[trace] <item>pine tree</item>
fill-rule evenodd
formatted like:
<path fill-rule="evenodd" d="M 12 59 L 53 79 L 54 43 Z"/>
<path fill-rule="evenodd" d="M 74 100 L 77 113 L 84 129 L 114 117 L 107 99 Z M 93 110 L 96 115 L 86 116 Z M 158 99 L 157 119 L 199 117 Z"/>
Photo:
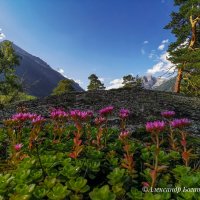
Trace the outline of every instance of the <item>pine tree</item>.
<path fill-rule="evenodd" d="M 73 84 L 73 80 L 65 79 L 60 81 L 59 82 L 56 88 L 53 89 L 52 95 L 59 95 L 63 94 L 67 92 L 71 92 L 76 90 L 74 89 Z"/>
<path fill-rule="evenodd" d="M 104 84 L 102 83 L 101 82 L 98 77 L 94 74 L 92 74 L 87 78 L 91 81 L 90 82 L 88 86 L 87 85 L 88 91 L 95 90 L 104 90 L 105 88 Z"/>
<path fill-rule="evenodd" d="M 143 82 L 141 76 L 140 78 L 138 74 L 136 77 L 136 85 L 138 88 L 142 88 L 143 86 Z"/>
<path fill-rule="evenodd" d="M 123 81 L 122 84 L 124 85 L 123 88 L 130 88 L 135 87 L 137 83 L 136 78 L 131 75 L 127 75 L 123 77 Z"/>
<path fill-rule="evenodd" d="M 170 44 L 168 51 L 170 56 L 168 59 L 175 65 L 178 70 L 175 86 L 175 92 L 179 93 L 180 92 L 191 92 L 193 91 L 196 95 L 196 91 L 200 89 L 198 83 L 200 76 L 200 17 L 200 0 L 174 0 L 174 5 L 179 7 L 179 11 L 171 13 L 171 22 L 164 28 L 171 29 L 171 32 L 176 36 L 176 41 Z M 190 90 L 186 90 L 187 87 Z"/>

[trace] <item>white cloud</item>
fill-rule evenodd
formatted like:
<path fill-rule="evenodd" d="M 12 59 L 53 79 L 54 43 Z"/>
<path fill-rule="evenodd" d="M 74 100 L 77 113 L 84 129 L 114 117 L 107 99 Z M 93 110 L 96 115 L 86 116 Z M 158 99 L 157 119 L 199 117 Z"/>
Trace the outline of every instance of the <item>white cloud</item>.
<path fill-rule="evenodd" d="M 165 44 L 169 42 L 169 39 L 165 39 L 167 40 L 163 40 L 162 43 L 163 44 Z"/>
<path fill-rule="evenodd" d="M 144 44 L 148 44 L 150 42 L 146 40 L 142 43 Z"/>
<path fill-rule="evenodd" d="M 169 39 L 164 39 L 166 40 L 162 40 L 161 44 L 158 46 L 158 50 L 162 51 L 165 47 L 165 46 L 169 41 Z"/>
<path fill-rule="evenodd" d="M 104 82 L 106 80 L 102 77 L 101 77 L 98 79 L 102 82 Z"/>
<path fill-rule="evenodd" d="M 164 43 L 163 45 L 162 43 L 158 48 L 158 50 L 163 50 L 165 47 Z"/>
<path fill-rule="evenodd" d="M 162 71 L 163 63 L 164 62 L 160 62 L 156 64 L 150 69 L 148 69 L 147 73 L 152 74 L 154 74 Z"/>
<path fill-rule="evenodd" d="M 141 54 L 144 55 L 145 53 L 145 51 L 142 47 L 141 52 Z"/>
<path fill-rule="evenodd" d="M 0 33 L 0 40 L 4 39 L 6 37 L 4 33 Z M 1 31 L 1 30 L 0 29 L 0 31 Z"/>
<path fill-rule="evenodd" d="M 155 64 L 152 68 L 148 69 L 147 72 L 149 74 L 153 74 L 151 75 L 162 72 L 166 72 L 169 71 L 170 73 L 174 71 L 175 67 L 174 68 L 172 64 L 168 59 L 167 61 L 167 57 L 169 57 L 169 55 L 166 51 L 165 53 L 161 54 L 159 58 L 159 62 Z"/>
<path fill-rule="evenodd" d="M 119 88 L 123 86 L 122 81 L 123 83 L 123 79 L 122 78 L 120 79 L 115 79 L 111 81 L 110 82 L 110 86 L 109 86 L 105 89 L 108 89 L 106 90 L 113 89 Z"/>

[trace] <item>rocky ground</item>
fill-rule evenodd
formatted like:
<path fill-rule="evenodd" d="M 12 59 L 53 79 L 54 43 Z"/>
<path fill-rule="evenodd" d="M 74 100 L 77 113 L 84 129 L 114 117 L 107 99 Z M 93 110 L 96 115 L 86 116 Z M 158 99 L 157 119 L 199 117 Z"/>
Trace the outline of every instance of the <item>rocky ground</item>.
<path fill-rule="evenodd" d="M 23 102 L 16 104 L 11 105 L 1 110 L 0 111 L 0 123 L 4 119 L 9 117 L 16 112 L 18 108 L 23 106 L 26 107 L 29 112 L 37 113 L 47 117 L 51 108 L 63 108 L 67 110 L 74 109 L 90 110 L 97 111 L 103 107 L 110 105 L 113 105 L 115 108 L 114 118 L 113 116 L 110 121 L 114 126 L 118 120 L 117 113 L 120 108 L 128 108 L 132 112 L 129 122 L 129 128 L 134 129 L 141 126 L 147 121 L 154 118 L 158 119 L 161 111 L 166 110 L 173 110 L 177 113 L 176 117 L 186 117 L 192 120 L 193 124 L 191 131 L 194 134 L 200 134 L 200 98 L 188 97 L 171 93 L 148 90 L 134 89 L 118 89 L 116 90 L 104 91 L 84 92 L 76 93 L 78 92 L 67 93 L 63 95 L 59 96 L 52 96 L 31 101 Z"/>

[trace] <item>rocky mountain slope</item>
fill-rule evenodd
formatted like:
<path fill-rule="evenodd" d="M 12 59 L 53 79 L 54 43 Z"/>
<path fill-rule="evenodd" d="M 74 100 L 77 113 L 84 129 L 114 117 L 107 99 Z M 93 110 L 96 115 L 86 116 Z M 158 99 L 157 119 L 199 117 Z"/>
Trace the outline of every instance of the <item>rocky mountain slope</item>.
<path fill-rule="evenodd" d="M 51 94 L 53 89 L 55 88 L 60 80 L 67 79 L 48 65 L 48 64 L 38 57 L 32 55 L 27 52 L 19 47 L 13 43 L 13 47 L 17 55 L 20 56 L 20 65 L 16 67 L 16 73 L 22 81 L 25 92 L 26 92 L 31 95 L 38 97 L 43 97 L 47 96 Z M 83 91 L 83 89 L 75 82 L 72 84 L 76 91 Z"/>
<path fill-rule="evenodd" d="M 63 108 L 67 110 L 74 109 L 90 110 L 97 111 L 101 108 L 105 106 L 112 105 L 116 108 L 115 111 L 118 112 L 120 108 L 125 108 L 130 109 L 132 114 L 128 123 L 131 129 L 134 129 L 134 127 L 142 126 L 149 120 L 156 119 L 160 116 L 160 112 L 164 110 L 173 110 L 177 113 L 175 117 L 186 117 L 192 120 L 193 126 L 192 133 L 200 134 L 200 98 L 194 98 L 167 92 L 163 92 L 151 90 L 133 89 L 117 89 L 113 90 L 105 91 L 83 92 L 79 93 L 74 92 L 65 94 L 60 96 L 52 96 L 31 101 L 23 102 L 17 105 L 11 105 L 10 107 L 0 111 L 0 121 L 10 116 L 16 112 L 17 107 L 25 106 L 29 112 L 37 113 L 47 117 L 49 114 L 49 109 L 54 108 Z M 111 121 L 114 125 L 119 119 L 117 113 L 113 113 L 115 117 L 112 117 Z"/>
<path fill-rule="evenodd" d="M 142 84 L 145 89 L 154 89 L 158 87 L 167 81 L 167 79 L 163 77 L 154 77 L 151 75 L 146 75 L 148 76 L 143 76 L 142 79 Z"/>

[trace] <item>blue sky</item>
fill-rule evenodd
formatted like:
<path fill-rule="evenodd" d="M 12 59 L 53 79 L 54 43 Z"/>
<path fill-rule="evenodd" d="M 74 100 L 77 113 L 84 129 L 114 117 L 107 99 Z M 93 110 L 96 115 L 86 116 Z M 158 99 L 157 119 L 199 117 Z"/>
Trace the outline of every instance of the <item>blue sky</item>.
<path fill-rule="evenodd" d="M 125 75 L 129 74 L 138 75 L 144 75 L 150 73 L 156 76 L 162 74 L 171 64 L 166 59 L 166 51 L 168 44 L 174 39 L 169 30 L 162 29 L 170 20 L 169 16 L 173 8 L 173 0 L 0 0 L 0 27 L 2 34 L 0 38 L 4 38 L 12 41 L 19 46 L 30 53 L 39 57 L 45 61 L 53 68 L 58 70 L 66 76 L 80 82 L 82 87 L 86 88 L 88 81 L 87 77 L 92 73 L 97 74 L 108 88 L 117 87 L 121 82 L 121 78 Z"/>

